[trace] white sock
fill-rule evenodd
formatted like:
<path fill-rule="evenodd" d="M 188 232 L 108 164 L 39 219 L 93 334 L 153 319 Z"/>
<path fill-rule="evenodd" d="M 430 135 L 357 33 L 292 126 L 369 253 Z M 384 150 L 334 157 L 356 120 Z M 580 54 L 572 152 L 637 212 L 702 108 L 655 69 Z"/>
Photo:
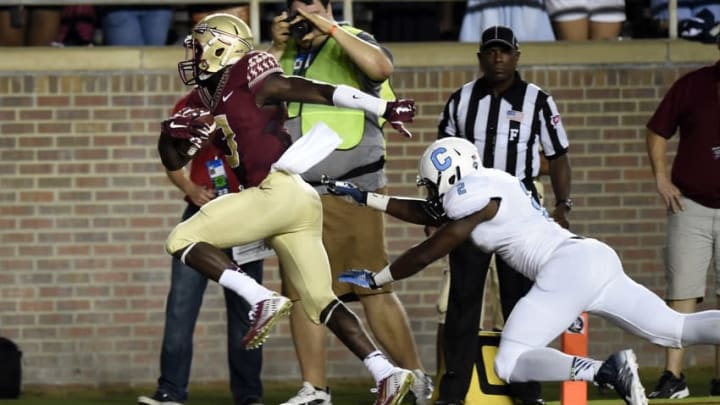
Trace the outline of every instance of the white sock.
<path fill-rule="evenodd" d="M 383 353 L 377 350 L 368 355 L 363 361 L 363 362 L 375 380 L 376 384 L 387 377 L 392 374 L 395 368 L 387 359 Z"/>
<path fill-rule="evenodd" d="M 587 381 L 591 382 L 593 381 L 603 362 L 596 360 L 583 357 L 574 357 L 571 368 L 571 375 L 570 379 L 573 381 Z"/>
<path fill-rule="evenodd" d="M 273 291 L 267 289 L 259 284 L 245 273 L 229 269 L 225 269 L 221 275 L 218 281 L 220 285 L 233 291 L 242 297 L 253 307 L 259 302 L 269 298 L 273 295 Z"/>

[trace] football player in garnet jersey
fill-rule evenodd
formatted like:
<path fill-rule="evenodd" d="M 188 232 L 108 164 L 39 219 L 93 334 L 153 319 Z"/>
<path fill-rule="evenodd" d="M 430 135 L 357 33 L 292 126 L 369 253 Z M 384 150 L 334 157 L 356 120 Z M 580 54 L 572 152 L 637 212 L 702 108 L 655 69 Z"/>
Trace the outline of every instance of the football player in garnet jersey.
<path fill-rule="evenodd" d="M 290 145 L 290 138 L 283 125 L 286 118 L 285 101 L 325 104 L 362 110 L 382 117 L 403 134 L 411 136 L 402 123 L 413 121 L 415 106 L 412 100 L 384 101 L 347 86 L 336 86 L 284 75 L 275 58 L 267 52 L 254 50 L 251 32 L 242 20 L 228 14 L 212 14 L 200 21 L 185 42 L 189 58 L 179 63 L 180 76 L 184 83 L 196 86 L 186 105 L 197 110 L 170 117 L 163 124 L 158 147 L 162 162 L 168 170 L 176 170 L 186 164 L 211 136 L 215 144 L 222 144 L 228 162 L 246 187 L 242 192 L 225 195 L 205 204 L 198 213 L 175 227 L 166 241 L 167 251 L 204 275 L 239 294 L 252 305 L 250 330 L 243 340 L 248 348 L 261 346 L 279 317 L 288 313 L 292 304 L 290 300 L 264 287 L 245 274 L 223 253 L 222 249 L 264 239 L 274 248 L 286 278 L 300 294 L 303 310 L 315 322 L 324 324 L 365 364 L 377 383 L 378 393 L 377 405 L 399 404 L 414 380 L 412 372 L 392 365 L 370 340 L 356 316 L 333 293 L 328 259 L 322 243 L 322 210 L 319 196 L 298 174 L 288 170 L 277 170 L 278 160 L 315 164 L 334 150 L 337 144 L 324 148 L 299 141 L 300 148 L 293 148 L 284 154 Z M 207 122 L 205 110 L 209 110 L 214 118 L 214 123 Z M 321 153 L 308 153 L 321 148 Z"/>
<path fill-rule="evenodd" d="M 349 195 L 357 202 L 385 212 L 405 221 L 421 224 L 441 225 L 439 229 L 427 239 L 398 257 L 393 263 L 376 274 L 363 269 L 348 270 L 340 276 L 340 280 L 370 288 L 378 288 L 387 283 L 410 276 L 445 255 L 468 238 L 485 252 L 494 252 L 535 283 L 533 287 L 515 306 L 505 325 L 494 364 L 497 375 L 507 382 L 548 381 L 589 381 L 612 386 L 628 405 L 647 405 L 647 400 L 638 375 L 636 358 L 632 350 L 617 351 L 605 361 L 570 355 L 546 346 L 562 333 L 584 311 L 603 317 L 625 330 L 658 345 L 677 348 L 698 344 L 720 344 L 720 310 L 710 310 L 687 314 L 674 311 L 658 296 L 626 275 L 618 256 L 609 246 L 597 240 L 575 235 L 552 220 L 545 209 L 536 202 L 518 178 L 499 170 L 481 167 L 477 147 L 463 138 L 450 137 L 436 141 L 427 148 L 420 160 L 418 185 L 427 187 L 428 200 L 391 197 L 365 192 L 347 182 L 329 182 L 329 190 L 339 195 Z"/>

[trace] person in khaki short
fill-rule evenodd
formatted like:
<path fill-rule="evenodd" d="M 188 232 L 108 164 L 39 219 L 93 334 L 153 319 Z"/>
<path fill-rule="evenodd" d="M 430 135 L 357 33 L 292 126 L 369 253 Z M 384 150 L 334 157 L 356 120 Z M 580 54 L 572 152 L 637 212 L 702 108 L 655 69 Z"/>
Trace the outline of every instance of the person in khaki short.
<path fill-rule="evenodd" d="M 706 274 L 713 262 L 717 280 L 720 276 L 720 121 L 717 116 L 720 109 L 720 60 L 714 64 L 691 72 L 678 79 L 667 92 L 647 125 L 646 144 L 658 193 L 667 209 L 666 272 L 667 283 L 666 300 L 671 308 L 684 313 L 693 313 L 706 294 Z M 667 351 L 665 369 L 648 398 L 683 398 L 689 396 L 690 392 L 683 375 L 683 350 L 671 348 Z M 679 137 L 677 151 L 670 172 L 667 166 L 667 155 L 668 141 L 679 129 Z M 709 392 L 703 389 L 703 394 L 720 395 L 720 356 L 716 346 L 716 378 L 711 380 Z M 720 285 L 715 285 L 716 306 L 720 307 Z M 715 39 L 720 50 L 720 35 Z"/>
<path fill-rule="evenodd" d="M 412 390 L 418 405 L 426 405 L 433 389 L 431 380 L 424 372 L 406 312 L 391 286 L 375 291 L 355 287 L 337 281 L 337 277 L 344 269 L 361 267 L 379 270 L 388 263 L 385 242 L 385 221 L 381 214 L 365 207 L 358 207 L 341 198 L 329 195 L 322 181 L 323 176 L 353 181 L 369 189 L 384 192 L 387 179 L 384 168 L 387 156 L 382 122 L 376 115 L 328 106 L 289 102 L 287 127 L 293 139 L 303 139 L 314 122 L 322 121 L 335 130 L 344 141 L 324 161 L 301 175 L 321 196 L 323 211 L 323 242 L 328 254 L 333 275 L 333 291 L 343 301 L 358 301 L 362 304 L 369 327 L 379 345 L 387 350 L 389 357 L 401 367 L 412 370 L 416 377 Z M 269 50 L 278 59 L 285 74 L 349 86 L 385 99 L 394 98 L 389 79 L 394 69 L 390 52 L 375 40 L 371 34 L 334 19 L 331 0 L 286 0 L 288 10 L 275 17 L 272 26 L 272 44 Z M 326 331 L 311 322 L 302 311 L 294 309 L 290 316 L 293 339 L 303 382 L 299 392 L 281 405 L 331 405 L 331 396 L 326 377 L 327 360 L 326 351 L 327 344 Z M 289 285 L 284 291 L 295 303 L 302 298 Z M 323 26 L 333 26 L 337 28 L 324 32 Z"/>

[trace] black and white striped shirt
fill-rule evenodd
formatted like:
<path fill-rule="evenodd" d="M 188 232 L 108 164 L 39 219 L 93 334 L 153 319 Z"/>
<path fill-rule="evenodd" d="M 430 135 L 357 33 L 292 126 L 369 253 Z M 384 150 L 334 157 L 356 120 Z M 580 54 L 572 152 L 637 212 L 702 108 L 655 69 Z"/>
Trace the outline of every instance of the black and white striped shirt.
<path fill-rule="evenodd" d="M 529 187 L 533 178 L 538 176 L 540 168 L 539 150 L 541 146 L 544 155 L 551 160 L 567 153 L 569 142 L 554 101 L 550 95 L 534 84 L 523 81 L 517 72 L 514 81 L 510 88 L 498 96 L 494 96 L 491 89 L 484 78 L 467 83 L 459 89 L 449 98 L 441 115 L 438 130 L 438 138 L 453 136 L 464 137 L 474 143 L 478 149 L 484 166 L 503 170 L 521 179 Z"/>

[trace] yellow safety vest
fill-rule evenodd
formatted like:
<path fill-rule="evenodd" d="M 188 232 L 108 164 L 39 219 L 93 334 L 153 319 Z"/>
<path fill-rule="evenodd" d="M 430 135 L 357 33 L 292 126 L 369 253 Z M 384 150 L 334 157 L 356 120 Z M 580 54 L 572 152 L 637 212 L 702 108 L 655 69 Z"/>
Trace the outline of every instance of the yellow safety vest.
<path fill-rule="evenodd" d="M 322 121 L 339 134 L 343 141 L 338 149 L 345 150 L 353 148 L 359 144 L 363 136 L 365 115 L 364 111 L 317 104 L 293 102 L 288 104 L 288 112 L 290 119 L 300 115 L 302 135 L 306 134 L 317 122 Z M 332 38 L 328 38 L 302 76 L 314 80 L 335 84 L 343 84 L 356 88 L 360 85 L 355 73 L 356 69 L 349 57 L 338 43 Z M 296 51 L 295 41 L 289 41 L 280 61 L 281 66 L 285 74 L 293 76 Z M 385 80 L 381 85 L 380 98 L 391 101 L 397 99 L 390 85 L 389 80 Z M 351 26 L 345 25 L 340 28 L 354 35 L 362 31 Z M 379 117 L 378 126 L 382 126 L 385 120 Z"/>

